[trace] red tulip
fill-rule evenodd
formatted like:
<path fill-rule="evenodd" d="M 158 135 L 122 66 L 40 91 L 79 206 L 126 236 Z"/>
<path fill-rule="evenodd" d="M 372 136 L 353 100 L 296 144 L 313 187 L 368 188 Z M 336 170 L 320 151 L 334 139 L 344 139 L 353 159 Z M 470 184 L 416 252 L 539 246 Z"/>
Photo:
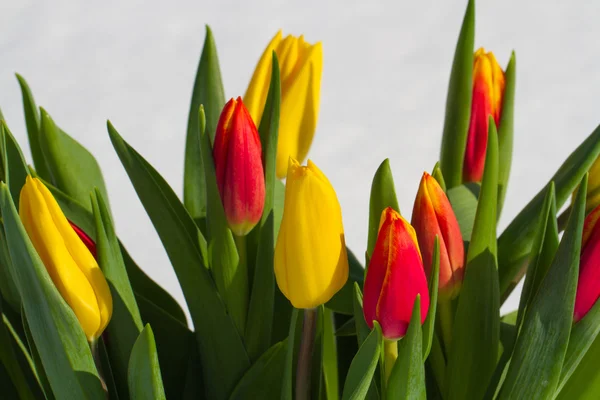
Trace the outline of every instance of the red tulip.
<path fill-rule="evenodd" d="M 454 298 L 460 289 L 464 274 L 464 247 L 459 225 L 451 205 L 445 193 L 433 177 L 425 172 L 422 178 L 413 209 L 412 221 L 422 253 L 424 265 L 427 276 L 431 279 L 431 270 L 435 237 L 437 235 L 439 239 L 440 251 L 439 294 L 441 298 Z"/>
<path fill-rule="evenodd" d="M 261 218 L 264 206 L 265 190 L 261 142 L 255 125 L 241 98 L 236 99 L 231 99 L 225 106 L 221 114 L 217 127 L 213 150 L 217 183 L 227 220 L 230 228 L 237 236 L 247 235 Z"/>
<path fill-rule="evenodd" d="M 470 122 L 465 153 L 463 171 L 463 181 L 468 182 L 478 182 L 482 179 L 484 167 L 488 137 L 488 130 L 489 116 L 493 116 L 497 127 L 500 121 L 505 83 L 505 77 L 503 71 L 497 62 L 492 52 L 487 53 L 481 48 L 474 54 L 473 83 L 473 90 L 471 108 Z"/>
<path fill-rule="evenodd" d="M 383 211 L 377 240 L 369 265 L 364 286 L 363 310 L 365 319 L 369 327 L 373 328 L 373 321 L 377 321 L 381 326 L 383 334 L 386 339 L 395 340 L 404 336 L 409 325 L 416 296 L 420 293 L 421 323 L 425 321 L 429 307 L 429 295 L 427 281 L 415 232 L 411 225 L 397 212 L 389 207 Z"/>
<path fill-rule="evenodd" d="M 574 311 L 574 321 L 577 322 L 583 318 L 594 305 L 596 301 L 600 296 L 600 224 L 598 224 L 600 217 L 600 204 L 587 216 L 584 223 L 578 282 Z"/>

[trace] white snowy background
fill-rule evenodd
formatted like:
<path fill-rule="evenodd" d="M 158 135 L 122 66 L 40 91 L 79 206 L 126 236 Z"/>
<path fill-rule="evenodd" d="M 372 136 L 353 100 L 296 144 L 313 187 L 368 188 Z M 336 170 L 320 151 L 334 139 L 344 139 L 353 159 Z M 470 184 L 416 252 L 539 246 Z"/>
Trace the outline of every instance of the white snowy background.
<path fill-rule="evenodd" d="M 329 176 L 342 205 L 347 243 L 358 255 L 365 252 L 369 194 L 372 176 L 382 159 L 390 157 L 402 214 L 410 215 L 422 171 L 431 169 L 438 158 L 447 86 L 455 44 L 465 8 L 466 0 L 406 2 L 391 1 L 195 1 L 161 2 L 153 1 L 45 2 L 0 0 L 0 106 L 16 138 L 26 150 L 27 141 L 19 89 L 13 73 L 18 72 L 28 80 L 38 104 L 46 108 L 58 124 L 95 154 L 104 172 L 119 235 L 138 264 L 183 304 L 183 296 L 163 248 L 108 139 L 105 124 L 109 118 L 122 135 L 164 176 L 177 193 L 181 194 L 185 135 L 191 90 L 207 24 L 211 25 L 216 39 L 227 98 L 242 95 L 263 48 L 279 28 L 296 35 L 304 33 L 309 42 L 323 41 L 324 65 L 319 126 L 309 157 Z M 537 192 L 567 156 L 600 122 L 600 48 L 597 44 L 600 10 L 594 2 L 481 1 L 476 6 L 476 45 L 493 51 L 504 67 L 513 48 L 517 55 L 517 86 L 513 166 L 500 231 Z M 503 310 L 516 309 L 518 299 L 514 295 Z"/>

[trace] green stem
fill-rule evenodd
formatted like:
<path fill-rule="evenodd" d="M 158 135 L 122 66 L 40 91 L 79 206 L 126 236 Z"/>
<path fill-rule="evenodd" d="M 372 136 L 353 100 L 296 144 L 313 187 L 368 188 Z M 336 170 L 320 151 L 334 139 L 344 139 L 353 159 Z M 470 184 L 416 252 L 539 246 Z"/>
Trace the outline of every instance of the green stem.
<path fill-rule="evenodd" d="M 233 235 L 236 246 L 239 258 L 239 268 L 244 268 L 241 270 L 247 270 L 248 265 L 247 264 L 247 247 L 246 243 L 247 239 L 247 236 L 238 236 L 234 234 Z M 248 270 L 249 278 L 252 276 Z M 249 280 L 251 286 L 252 280 Z"/>
<path fill-rule="evenodd" d="M 97 369 L 99 378 L 107 399 L 109 398 L 108 393 L 108 389 L 104 378 L 102 365 L 98 347 L 98 342 L 99 338 L 98 338 L 88 342 L 89 344 L 93 359 Z"/>
<path fill-rule="evenodd" d="M 295 400 L 310 400 L 310 389 L 311 363 L 315 340 L 317 313 L 317 308 L 312 309 L 304 309 L 304 317 L 302 335 L 298 356 L 298 360 L 296 374 L 296 386 L 295 391 L 296 395 Z"/>
<path fill-rule="evenodd" d="M 449 349 L 451 345 L 452 339 L 453 319 L 453 315 L 452 304 L 450 300 L 438 302 L 437 308 L 443 341 L 446 354 L 448 354 Z"/>
<path fill-rule="evenodd" d="M 397 341 L 393 340 L 384 340 L 383 348 L 384 352 L 384 371 L 386 386 L 390 377 L 393 368 L 398 357 L 398 345 Z"/>

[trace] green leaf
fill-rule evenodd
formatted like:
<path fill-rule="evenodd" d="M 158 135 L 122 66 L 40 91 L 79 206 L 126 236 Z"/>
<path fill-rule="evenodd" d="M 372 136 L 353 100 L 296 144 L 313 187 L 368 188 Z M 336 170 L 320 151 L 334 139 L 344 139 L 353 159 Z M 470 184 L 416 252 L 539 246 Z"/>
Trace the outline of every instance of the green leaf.
<path fill-rule="evenodd" d="M 293 391 L 294 361 L 296 342 L 296 337 L 300 332 L 302 328 L 302 313 L 300 313 L 298 309 L 293 308 L 289 329 L 285 362 L 283 367 L 283 371 L 281 391 L 281 400 L 293 400 Z"/>
<path fill-rule="evenodd" d="M 490 116 L 488 140 L 484 173 L 473 229 L 472 239 L 468 250 L 464 281 L 460 294 L 454 322 L 451 347 L 449 351 L 446 382 L 448 391 L 448 399 L 483 398 L 488 383 L 494 372 L 498 356 L 499 334 L 499 298 L 496 253 L 496 217 L 498 166 L 498 145 L 495 124 Z"/>
<path fill-rule="evenodd" d="M 190 214 L 193 218 L 200 218 L 206 214 L 206 198 L 205 179 L 200 150 L 199 133 L 199 106 L 204 104 L 206 116 L 206 129 L 212 141 L 214 139 L 216 128 L 220 114 L 225 103 L 225 97 L 215 42 L 210 27 L 206 25 L 206 35 L 197 71 L 192 95 L 188 120 L 185 153 L 184 176 L 184 204 Z"/>
<path fill-rule="evenodd" d="M 440 251 L 439 238 L 436 234 L 434 245 L 432 260 L 431 275 L 429 286 L 430 303 L 428 313 L 422 329 L 423 331 L 423 360 L 427 359 L 431 349 L 433 338 L 435 335 L 435 324 L 437 305 L 439 277 L 440 255 Z"/>
<path fill-rule="evenodd" d="M 201 105 L 200 118 L 200 144 L 202 156 L 203 167 L 205 174 L 207 194 L 207 226 L 209 249 L 209 265 L 218 290 L 223 299 L 227 309 L 240 334 L 244 335 L 248 309 L 249 290 L 247 264 L 240 261 L 233 235 L 228 225 L 217 185 L 215 167 L 209 138 L 205 131 L 204 115 Z"/>
<path fill-rule="evenodd" d="M 259 130 L 261 139 L 265 179 L 265 202 L 260 226 L 251 233 L 259 236 L 257 246 L 256 267 L 247 275 L 253 279 L 252 289 L 248 309 L 248 314 L 245 335 L 245 341 L 249 356 L 253 361 L 270 347 L 271 342 L 273 321 L 275 287 L 274 268 L 275 225 L 273 209 L 275 202 L 275 186 L 277 182 L 275 171 L 279 121 L 280 93 L 279 67 L 275 53 L 273 51 L 272 73 L 270 86 Z"/>
<path fill-rule="evenodd" d="M 20 220 L 6 184 L 0 183 L 0 204 L 8 246 L 13 264 L 20 267 L 11 269 L 21 293 L 28 293 L 23 298 L 24 313 L 28 321 L 32 336 L 53 392 L 57 398 L 63 399 L 104 399 L 104 394 L 86 338 L 75 315 L 58 292 L 33 246 Z"/>
<path fill-rule="evenodd" d="M 25 79 L 20 74 L 15 74 L 19 83 L 22 95 L 24 113 L 30 148 L 36 172 L 40 177 L 46 180 L 50 180 L 51 176 L 46 163 L 40 142 L 41 131 L 40 126 L 41 124 L 39 111 L 29 86 Z"/>
<path fill-rule="evenodd" d="M 354 310 L 353 302 L 354 300 L 354 284 L 358 283 L 359 287 L 363 285 L 365 273 L 365 270 L 351 250 L 347 249 L 349 268 L 349 277 L 344 285 L 332 298 L 332 299 L 325 304 L 326 307 L 338 313 L 346 315 L 354 315 Z"/>
<path fill-rule="evenodd" d="M 83 205 L 91 211 L 90 193 L 97 187 L 102 194 L 104 199 L 108 199 L 104 181 L 99 165 L 91 153 L 66 133 L 56 126 L 54 122 L 44 109 L 41 109 L 41 133 L 39 142 L 51 176 L 51 181 L 60 189 Z"/>
<path fill-rule="evenodd" d="M 574 399 L 583 400 L 596 400 L 600 391 L 600 370 L 598 367 L 598 360 L 600 357 L 600 337 L 598 335 L 583 357 L 569 378 L 555 398 L 559 400 L 570 400 Z"/>
<path fill-rule="evenodd" d="M 6 174 L 6 182 L 13 200 L 18 210 L 18 206 L 20 193 L 29 172 L 21 150 L 5 122 L 3 119 L 0 123 L 0 134 L 2 137 L 0 141 L 2 144 L 2 158 L 4 162 L 4 170 Z"/>
<path fill-rule="evenodd" d="M 37 349 L 30 330 L 25 314 L 24 309 L 22 309 L 21 316 L 21 321 L 23 328 L 25 338 L 30 352 L 34 370 L 46 399 L 49 400 L 54 400 L 55 398 L 46 373 L 43 366 L 40 355 Z"/>
<path fill-rule="evenodd" d="M 3 227 L 0 224 L 0 294 L 4 299 L 9 307 L 14 311 L 19 312 L 21 308 L 21 299 L 15 279 L 11 273 L 11 260 Z"/>
<path fill-rule="evenodd" d="M 340 337 L 352 336 L 356 336 L 357 335 L 356 326 L 356 322 L 354 318 L 355 317 L 350 317 L 349 319 L 337 328 L 335 332 L 335 336 Z"/>
<path fill-rule="evenodd" d="M 97 258 L 111 291 L 113 306 L 112 317 L 104 335 L 108 341 L 107 350 L 117 387 L 120 397 L 126 398 L 128 391 L 128 385 L 126 379 L 131 350 L 143 327 L 139 310 L 129 281 L 118 241 L 110 214 L 99 190 L 96 189 L 92 196 L 92 205 L 96 226 L 96 238 Z"/>
<path fill-rule="evenodd" d="M 431 174 L 440 186 L 445 193 L 447 191 L 446 186 L 442 171 L 440 167 L 440 163 L 438 162 L 437 162 L 434 167 Z"/>
<path fill-rule="evenodd" d="M 128 382 L 130 397 L 133 400 L 159 400 L 166 399 L 162 381 L 154 336 L 150 325 L 146 325 L 135 342 L 131 352 L 128 370 Z"/>
<path fill-rule="evenodd" d="M 365 398 L 371 384 L 379 359 L 382 338 L 380 329 L 375 322 L 376 326 L 366 338 L 352 361 L 344 386 L 342 400 L 356 400 Z"/>
<path fill-rule="evenodd" d="M 399 212 L 400 210 L 396 196 L 393 178 L 389 163 L 389 159 L 385 159 L 378 168 L 373 179 L 370 195 L 369 212 L 368 245 L 367 243 L 367 264 L 372 254 L 377 238 L 381 216 L 384 209 L 390 207 Z"/>
<path fill-rule="evenodd" d="M 323 377 L 326 396 L 326 399 L 331 400 L 339 400 L 339 383 L 337 358 L 337 347 L 335 333 L 335 324 L 333 311 L 323 307 L 323 322 L 322 345 L 322 363 Z"/>
<path fill-rule="evenodd" d="M 170 259 L 185 297 L 194 324 L 203 366 L 202 372 L 208 397 L 216 400 L 227 398 L 236 383 L 251 365 L 242 340 L 217 291 L 206 262 L 206 243 L 194 222 L 170 187 L 151 165 L 123 140 L 109 122 L 108 129 L 113 145 L 127 172 L 140 199 L 152 221 Z"/>
<path fill-rule="evenodd" d="M 366 323 L 363 312 L 363 298 L 360 287 L 358 283 L 354 283 L 354 291 L 353 301 L 354 319 L 356 326 L 355 330 L 356 330 L 358 344 L 359 348 L 361 347 L 371 332 L 371 330 Z M 368 390 L 366 399 L 377 400 L 379 399 L 379 395 L 376 382 L 379 379 L 376 377 L 371 384 Z M 347 383 L 349 374 L 346 378 Z M 377 376 L 377 371 L 375 373 Z"/>
<path fill-rule="evenodd" d="M 395 363 L 388 381 L 387 398 L 392 399 L 426 399 L 425 380 L 425 373 L 423 361 L 421 322 L 420 295 L 417 296 L 414 302 L 412 315 L 406 335 L 399 341 L 398 350 L 398 357 Z"/>
<path fill-rule="evenodd" d="M 447 195 L 457 218 L 463 240 L 466 244 L 466 249 L 471 239 L 480 190 L 480 186 L 478 183 L 470 182 L 471 183 L 462 184 L 449 189 L 448 188 Z"/>
<path fill-rule="evenodd" d="M 547 184 L 523 209 L 498 238 L 498 253 L 500 292 L 505 300 L 517 283 L 531 250 L 537 226 L 534 222 L 537 218 L 540 209 L 543 203 L 547 188 Z M 589 169 L 600 153 L 600 125 L 582 143 L 579 147 L 573 151 L 550 180 L 554 182 L 556 190 L 556 203 L 557 211 L 561 208 Z"/>
<path fill-rule="evenodd" d="M 475 0 L 469 0 L 458 39 L 451 71 L 447 99 L 440 159 L 440 165 L 444 175 L 446 185 L 449 189 L 462 184 L 463 165 L 471 110 L 473 57 L 475 29 Z"/>
<path fill-rule="evenodd" d="M 288 339 L 277 343 L 263 353 L 242 378 L 230 396 L 230 400 L 259 399 L 272 399 L 277 398 L 281 391 L 282 378 L 284 370 L 283 366 L 286 360 L 286 355 Z"/>
<path fill-rule="evenodd" d="M 516 83 L 516 59 L 515 52 L 513 51 L 505 72 L 505 84 L 503 98 L 501 118 L 499 122 L 498 134 L 499 150 L 498 192 L 498 206 L 497 217 L 499 220 L 503 206 L 509 179 L 512 160 L 513 144 L 514 108 L 514 102 Z"/>
<path fill-rule="evenodd" d="M 508 372 L 500 393 L 499 399 L 525 398 L 530 399 L 548 399 L 552 397 L 557 387 L 570 336 L 578 275 L 578 268 L 585 211 L 585 196 L 587 185 L 587 173 L 581 183 L 581 189 L 576 198 L 568 224 L 552 263 L 543 279 L 526 312 L 515 345 Z"/>

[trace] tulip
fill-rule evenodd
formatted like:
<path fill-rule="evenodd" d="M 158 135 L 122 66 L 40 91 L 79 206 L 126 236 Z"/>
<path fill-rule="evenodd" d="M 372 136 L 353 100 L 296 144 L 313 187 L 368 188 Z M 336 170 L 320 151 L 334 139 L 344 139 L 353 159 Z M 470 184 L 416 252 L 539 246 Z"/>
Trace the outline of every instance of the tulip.
<path fill-rule="evenodd" d="M 59 292 L 76 316 L 88 340 L 92 342 L 101 335 L 108 324 L 112 314 L 112 300 L 109 287 L 94 257 L 69 223 L 50 192 L 39 179 L 28 177 L 21 192 L 19 215 L 33 245 Z"/>
<path fill-rule="evenodd" d="M 69 221 L 69 223 L 78 236 L 84 244 L 88 249 L 94 258 L 96 258 L 97 253 L 96 246 L 95 242 L 80 228 L 75 224 L 73 222 Z"/>
<path fill-rule="evenodd" d="M 301 162 L 306 158 L 315 132 L 319 110 L 321 76 L 322 72 L 322 47 L 320 42 L 312 45 L 304 41 L 303 36 L 297 37 L 290 35 L 282 39 L 282 34 L 280 30 L 271 41 L 260 58 L 244 97 L 244 101 L 248 108 L 256 124 L 260 124 L 270 83 L 272 64 L 272 51 L 276 52 L 280 68 L 281 96 L 280 119 L 276 165 L 276 174 L 280 179 L 286 176 L 289 156 Z"/>
<path fill-rule="evenodd" d="M 429 291 L 415 230 L 398 212 L 389 207 L 382 212 L 377 240 L 367 271 L 364 287 L 363 309 L 365 320 L 370 328 L 373 328 L 373 321 L 377 321 L 381 326 L 383 335 L 386 339 L 396 340 L 404 336 L 407 330 L 411 319 L 413 307 L 416 296 L 420 294 L 421 324 L 425 321 L 429 307 Z"/>
<path fill-rule="evenodd" d="M 296 308 L 310 309 L 327 302 L 344 286 L 348 277 L 348 261 L 343 228 L 341 209 L 335 192 L 326 176 L 309 160 L 307 166 L 303 167 L 295 160 L 290 158 L 286 185 L 283 215 L 275 248 L 274 265 L 276 280 L 281 291 Z"/>
<path fill-rule="evenodd" d="M 587 216 L 584 222 L 578 281 L 574 310 L 574 321 L 577 322 L 583 318 L 590 310 L 600 296 L 600 225 L 598 222 L 600 218 L 600 204 Z"/>
<path fill-rule="evenodd" d="M 262 149 L 260 139 L 255 125 L 240 97 L 232 99 L 225 105 L 217 125 L 213 149 L 217 183 L 223 206 L 230 229 L 238 236 L 245 236 L 260 220 L 263 212 L 265 197 L 265 186 L 262 159 Z"/>
<path fill-rule="evenodd" d="M 459 225 L 448 198 L 438 183 L 432 176 L 425 172 L 422 177 L 413 208 L 412 221 L 422 253 L 424 265 L 427 276 L 431 280 L 431 271 L 433 256 L 433 250 L 436 234 L 439 238 L 440 254 L 439 281 L 439 298 L 454 298 L 460 289 L 464 273 L 464 247 Z"/>
<path fill-rule="evenodd" d="M 463 171 L 463 181 L 468 182 L 478 182 L 482 179 L 484 167 L 488 137 L 488 130 L 489 116 L 493 116 L 497 127 L 500 121 L 505 83 L 504 73 L 491 52 L 487 53 L 481 48 L 474 54 L 473 83 L 473 90 L 471 108 L 470 122 L 465 153 Z"/>

